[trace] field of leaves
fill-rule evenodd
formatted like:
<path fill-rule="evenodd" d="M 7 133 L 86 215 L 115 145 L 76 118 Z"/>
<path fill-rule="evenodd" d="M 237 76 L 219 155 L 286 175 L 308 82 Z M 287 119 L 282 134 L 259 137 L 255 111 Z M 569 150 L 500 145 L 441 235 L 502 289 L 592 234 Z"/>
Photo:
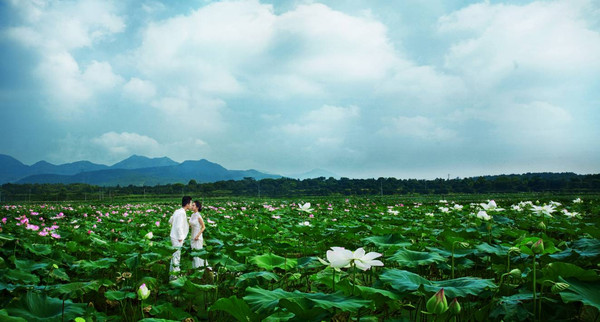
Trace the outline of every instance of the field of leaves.
<path fill-rule="evenodd" d="M 449 200 L 419 203 L 403 201 L 401 197 L 382 198 L 339 198 L 296 200 L 248 200 L 230 201 L 206 200 L 202 214 L 207 225 L 204 250 L 191 252 L 188 239 L 182 252 L 182 271 L 178 278 L 170 281 L 169 264 L 173 250 L 170 245 L 168 220 L 179 203 L 138 203 L 114 205 L 50 204 L 3 205 L 0 210 L 0 321 L 157 321 L 161 320 L 320 321 L 324 320 L 403 321 L 501 321 L 598 320 L 600 305 L 600 199 L 590 197 L 549 200 L 497 199 L 469 203 Z M 193 255 L 207 259 L 211 269 L 191 269 Z"/>

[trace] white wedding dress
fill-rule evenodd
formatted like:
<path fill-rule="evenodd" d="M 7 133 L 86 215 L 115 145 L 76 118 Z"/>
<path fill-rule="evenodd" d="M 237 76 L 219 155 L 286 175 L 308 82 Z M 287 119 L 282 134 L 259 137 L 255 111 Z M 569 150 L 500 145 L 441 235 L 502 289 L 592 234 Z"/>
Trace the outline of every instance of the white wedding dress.
<path fill-rule="evenodd" d="M 200 213 L 196 212 L 196 213 L 192 214 L 190 218 L 189 222 L 191 229 L 191 247 L 192 251 L 204 248 L 203 247 L 203 237 L 201 233 L 198 240 L 193 240 L 198 234 L 200 232 L 201 226 L 199 222 L 199 218 L 201 218 Z M 206 261 L 198 257 L 193 257 L 193 267 L 195 268 L 207 266 L 208 264 Z"/>

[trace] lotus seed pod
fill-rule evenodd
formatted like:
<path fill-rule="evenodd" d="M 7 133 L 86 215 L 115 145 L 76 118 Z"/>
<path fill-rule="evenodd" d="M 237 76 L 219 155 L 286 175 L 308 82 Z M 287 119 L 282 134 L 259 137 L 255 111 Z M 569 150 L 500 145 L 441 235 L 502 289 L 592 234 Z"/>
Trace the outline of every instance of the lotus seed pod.
<path fill-rule="evenodd" d="M 532 247 L 532 250 L 534 254 L 540 254 L 544 252 L 544 248 L 543 239 L 539 239 Z"/>
<path fill-rule="evenodd" d="M 434 314 L 441 314 L 448 310 L 448 305 L 447 300 L 444 294 L 444 289 L 442 288 L 436 293 L 427 301 L 426 306 L 428 312 Z"/>
<path fill-rule="evenodd" d="M 565 283 L 560 282 L 556 283 L 552 286 L 551 291 L 554 294 L 556 294 L 565 290 L 570 287 L 570 285 L 566 283 Z"/>
<path fill-rule="evenodd" d="M 545 230 L 546 228 L 546 224 L 543 222 L 541 222 L 537 224 L 537 227 L 542 230 Z"/>

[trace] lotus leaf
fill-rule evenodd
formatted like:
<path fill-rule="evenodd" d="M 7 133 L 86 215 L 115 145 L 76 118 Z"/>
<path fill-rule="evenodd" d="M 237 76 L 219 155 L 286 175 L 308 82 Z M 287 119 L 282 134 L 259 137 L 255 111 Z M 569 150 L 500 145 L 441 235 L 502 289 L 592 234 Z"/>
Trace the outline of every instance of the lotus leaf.
<path fill-rule="evenodd" d="M 72 320 L 85 312 L 85 304 L 75 304 L 69 300 L 63 301 L 59 299 L 46 296 L 46 295 L 33 292 L 29 292 L 24 295 L 21 298 L 18 302 L 13 305 L 6 307 L 6 311 L 12 316 L 22 317 L 28 321 L 40 322 L 53 321 Z"/>
<path fill-rule="evenodd" d="M 566 290 L 560 293 L 562 300 L 566 303 L 577 301 L 579 301 L 587 305 L 593 306 L 600 311 L 600 281 L 590 282 L 581 281 L 574 278 L 568 278 L 564 279 L 561 277 L 559 277 L 559 281 L 571 285 Z"/>
<path fill-rule="evenodd" d="M 398 251 L 391 257 L 389 259 L 397 262 L 401 266 L 410 267 L 414 268 L 418 266 L 428 265 L 434 263 L 440 263 L 446 261 L 447 259 L 434 252 L 421 252 L 404 249 Z"/>
<path fill-rule="evenodd" d="M 106 299 L 110 300 L 121 301 L 127 298 L 134 299 L 136 298 L 136 294 L 134 292 L 116 291 L 108 291 L 104 294 L 106 298 Z"/>
<path fill-rule="evenodd" d="M 255 256 L 250 259 L 250 262 L 255 264 L 259 267 L 267 270 L 272 271 L 276 268 L 287 270 L 296 267 L 298 264 L 298 260 L 294 258 L 286 258 L 273 254 L 262 254 L 264 255 Z"/>
<path fill-rule="evenodd" d="M 236 286 L 238 286 L 244 282 L 247 281 L 255 281 L 259 278 L 261 278 L 267 281 L 278 281 L 278 278 L 279 279 L 277 275 L 271 272 L 265 271 L 260 271 L 256 272 L 250 272 L 242 275 L 237 278 Z"/>
<path fill-rule="evenodd" d="M 378 247 L 387 248 L 395 247 L 399 248 L 411 246 L 412 244 L 411 242 L 406 240 L 402 235 L 398 234 L 387 234 L 389 235 L 377 236 L 373 236 L 365 238 L 362 240 L 368 243 L 371 243 Z"/>
<path fill-rule="evenodd" d="M 236 297 L 237 296 L 233 295 L 228 298 L 221 298 L 214 303 L 209 309 L 209 311 L 216 311 L 218 310 L 226 312 L 235 318 L 239 321 L 252 321 L 257 320 L 257 315 L 253 312 L 245 301 Z"/>
<path fill-rule="evenodd" d="M 455 279 L 439 281 L 430 281 L 414 273 L 408 271 L 395 269 L 387 269 L 380 276 L 381 281 L 388 284 L 393 288 L 401 293 L 415 291 L 419 289 L 422 285 L 426 291 L 435 293 L 443 287 L 447 297 L 464 297 L 470 294 L 478 296 L 486 290 L 495 289 L 497 286 L 493 283 L 491 279 L 483 279 L 472 277 L 463 277 Z"/>

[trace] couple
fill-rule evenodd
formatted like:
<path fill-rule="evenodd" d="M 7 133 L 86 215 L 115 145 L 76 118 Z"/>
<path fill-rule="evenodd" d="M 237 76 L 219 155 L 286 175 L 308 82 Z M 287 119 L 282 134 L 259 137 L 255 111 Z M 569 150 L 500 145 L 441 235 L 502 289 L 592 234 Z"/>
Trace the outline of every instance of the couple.
<path fill-rule="evenodd" d="M 170 267 L 170 272 L 176 272 L 180 271 L 180 265 L 181 249 L 188 234 L 190 225 L 192 227 L 191 238 L 191 250 L 203 249 L 203 239 L 202 234 L 205 229 L 205 225 L 200 213 L 202 209 L 202 204 L 198 201 L 192 201 L 191 196 L 184 196 L 182 199 L 182 207 L 175 211 L 169 220 L 171 227 L 170 235 L 172 246 L 177 249 L 172 257 Z M 207 265 L 207 262 L 198 257 L 193 257 L 193 269 Z M 186 210 L 192 210 L 193 212 L 188 222 Z"/>

